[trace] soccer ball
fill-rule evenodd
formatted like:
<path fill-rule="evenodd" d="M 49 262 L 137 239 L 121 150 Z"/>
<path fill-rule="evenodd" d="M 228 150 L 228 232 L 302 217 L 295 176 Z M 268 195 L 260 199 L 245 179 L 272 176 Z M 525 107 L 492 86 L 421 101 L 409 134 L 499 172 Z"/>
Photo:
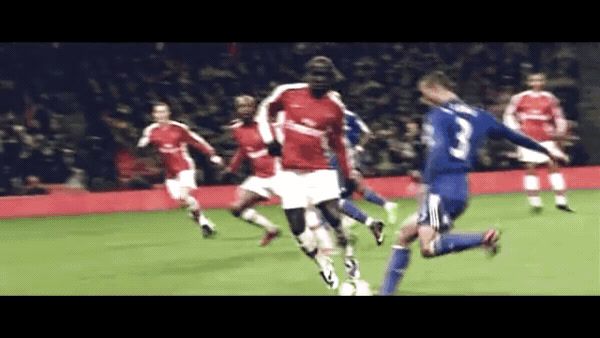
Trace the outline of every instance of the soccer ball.
<path fill-rule="evenodd" d="M 369 283 L 363 280 L 345 280 L 340 286 L 338 291 L 340 296 L 373 296 Z"/>

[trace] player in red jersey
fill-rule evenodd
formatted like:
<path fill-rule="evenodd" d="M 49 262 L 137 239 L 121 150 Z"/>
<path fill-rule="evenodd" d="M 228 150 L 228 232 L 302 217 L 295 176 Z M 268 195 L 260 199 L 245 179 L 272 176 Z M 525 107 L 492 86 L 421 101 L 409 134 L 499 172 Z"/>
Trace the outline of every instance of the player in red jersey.
<path fill-rule="evenodd" d="M 358 262 L 354 257 L 353 249 L 348 240 L 348 236 L 340 223 L 341 215 L 339 207 L 340 190 L 337 171 L 330 167 L 327 151 L 331 149 L 337 156 L 341 171 L 347 180 L 350 176 L 350 169 L 344 143 L 344 105 L 331 89 L 336 77 L 339 73 L 329 58 L 318 56 L 307 62 L 307 83 L 290 84 L 277 87 L 270 96 L 261 103 L 256 117 L 263 140 L 272 156 L 282 156 L 282 169 L 278 176 L 281 202 L 292 232 L 304 253 L 316 262 L 320 269 L 320 273 L 329 288 L 335 289 L 339 284 L 339 280 L 335 273 L 331 258 L 318 252 L 314 233 L 306 228 L 305 209 L 311 205 L 315 205 L 335 231 L 339 245 L 345 249 L 345 264 L 348 275 L 353 279 L 359 276 Z M 271 129 L 271 121 L 283 110 L 282 140 L 276 140 Z"/>
<path fill-rule="evenodd" d="M 172 199 L 179 201 L 182 205 L 187 207 L 193 220 L 199 224 L 204 237 L 212 237 L 215 233 L 214 225 L 201 211 L 199 203 L 190 191 L 197 189 L 195 177 L 195 165 L 188 152 L 187 146 L 190 145 L 197 149 L 210 158 L 211 163 L 222 165 L 222 158 L 216 155 L 215 150 L 201 137 L 189 129 L 187 125 L 174 121 L 170 119 L 171 112 L 169 106 L 162 101 L 153 105 L 152 115 L 155 123 L 146 127 L 138 143 L 138 147 L 145 147 L 150 144 L 156 147 L 162 159 L 165 169 L 165 184 L 168 192 Z"/>
<path fill-rule="evenodd" d="M 528 76 L 528 84 L 531 89 L 513 96 L 504 113 L 505 124 L 513 129 L 518 130 L 539 142 L 545 147 L 560 151 L 558 141 L 565 136 L 567 129 L 567 122 L 564 117 L 558 99 L 551 93 L 543 90 L 546 81 L 545 74 L 539 73 Z M 558 164 L 543 154 L 519 147 L 520 160 L 525 163 L 527 171 L 523 181 L 524 188 L 527 193 L 529 202 L 535 212 L 541 211 L 542 203 L 539 193 L 540 187 L 540 182 L 535 170 L 538 165 L 547 164 L 549 169 L 549 181 L 555 194 L 555 204 L 558 209 L 569 212 L 574 212 L 567 204 L 565 179 L 559 170 Z"/>
<path fill-rule="evenodd" d="M 238 197 L 230 209 L 233 215 L 250 223 L 258 225 L 265 229 L 266 233 L 260 242 L 260 246 L 266 246 L 274 239 L 280 235 L 279 227 L 252 208 L 258 202 L 268 199 L 276 194 L 275 179 L 277 160 L 268 154 L 267 148 L 263 142 L 258 130 L 258 125 L 254 120 L 256 105 L 255 99 L 251 96 L 243 95 L 235 98 L 235 109 L 238 117 L 230 127 L 238 147 L 229 165 L 225 170 L 225 175 L 232 175 L 237 171 L 244 160 L 249 159 L 252 165 L 253 175 L 247 178 L 240 186 L 238 190 Z"/>

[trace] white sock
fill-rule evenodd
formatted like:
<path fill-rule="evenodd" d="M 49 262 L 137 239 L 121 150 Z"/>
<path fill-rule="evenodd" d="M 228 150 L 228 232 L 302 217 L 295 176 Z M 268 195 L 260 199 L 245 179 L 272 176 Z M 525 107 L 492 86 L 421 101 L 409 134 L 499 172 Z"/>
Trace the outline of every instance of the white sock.
<path fill-rule="evenodd" d="M 397 205 L 395 204 L 397 203 L 391 202 L 387 201 L 389 202 L 385 202 L 384 207 L 386 210 L 389 209 L 393 208 Z"/>
<path fill-rule="evenodd" d="M 548 175 L 551 186 L 554 191 L 564 191 L 566 188 L 566 184 L 564 178 L 562 174 L 558 172 L 556 172 Z"/>
<path fill-rule="evenodd" d="M 330 233 L 326 230 L 324 226 L 319 226 L 311 229 L 316 239 L 319 250 L 325 254 L 329 254 L 335 249 L 332 238 L 331 239 Z"/>
<path fill-rule="evenodd" d="M 188 195 L 184 197 L 184 199 L 188 206 L 188 210 L 193 211 L 195 211 L 199 209 L 200 207 L 198 202 L 193 196 L 189 195 Z"/>
<path fill-rule="evenodd" d="M 203 214 L 205 213 L 201 213 L 199 219 L 200 217 L 200 224 L 202 225 L 206 225 L 210 227 L 212 229 L 214 229 L 214 224 Z"/>
<path fill-rule="evenodd" d="M 269 232 L 273 232 L 279 228 L 275 225 L 268 219 L 264 216 L 260 214 L 254 209 L 250 208 L 244 210 L 240 216 L 243 219 L 247 221 L 258 225 L 264 228 Z"/>
<path fill-rule="evenodd" d="M 323 271 L 329 268 L 333 269 L 332 261 L 330 257 L 326 255 L 318 253 L 315 257 L 315 261 L 319 267 L 321 271 Z"/>
<path fill-rule="evenodd" d="M 528 196 L 528 198 L 529 202 L 532 207 L 542 207 L 542 201 L 540 196 Z"/>
<path fill-rule="evenodd" d="M 365 222 L 365 225 L 369 227 L 371 226 L 374 221 L 371 217 L 368 217 Z"/>
<path fill-rule="evenodd" d="M 353 247 L 349 244 L 348 244 L 345 249 L 345 256 L 348 257 L 353 257 L 354 255 L 354 251 Z"/>
<path fill-rule="evenodd" d="M 524 188 L 529 194 L 534 193 L 539 194 L 540 185 L 539 178 L 535 175 L 525 175 L 523 181 Z M 542 202 L 540 197 L 536 195 L 537 196 L 528 196 L 528 199 L 531 206 L 536 207 L 542 207 Z"/>
<path fill-rule="evenodd" d="M 567 201 L 566 196 L 557 194 L 556 196 L 555 194 L 555 201 L 556 205 L 565 206 L 567 205 Z"/>
<path fill-rule="evenodd" d="M 317 250 L 317 241 L 313 231 L 307 228 L 303 233 L 297 236 L 296 237 L 298 241 L 300 246 L 307 252 L 313 252 L 316 248 Z"/>

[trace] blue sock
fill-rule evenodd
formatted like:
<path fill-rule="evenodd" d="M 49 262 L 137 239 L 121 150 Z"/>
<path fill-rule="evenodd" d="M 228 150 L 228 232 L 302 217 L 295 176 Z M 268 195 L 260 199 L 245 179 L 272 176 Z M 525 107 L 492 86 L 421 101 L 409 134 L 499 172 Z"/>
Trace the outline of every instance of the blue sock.
<path fill-rule="evenodd" d="M 360 222 L 361 223 L 365 224 L 368 217 L 368 215 L 357 207 L 351 200 L 346 199 L 342 199 L 341 201 L 340 199 L 340 205 L 343 213 Z"/>
<path fill-rule="evenodd" d="M 410 260 L 410 250 L 405 248 L 394 248 L 391 256 L 380 292 L 380 295 L 393 295 L 396 289 L 397 285 L 401 280 L 408 265 Z"/>
<path fill-rule="evenodd" d="M 461 234 L 445 233 L 440 236 L 434 243 L 435 255 L 438 256 L 454 252 L 459 252 L 464 250 L 473 248 L 481 246 L 484 238 L 484 233 L 466 234 Z"/>
<path fill-rule="evenodd" d="M 365 199 L 366 200 L 370 202 L 380 206 L 384 206 L 386 202 L 386 200 L 378 194 L 370 189 L 365 189 L 363 195 Z"/>

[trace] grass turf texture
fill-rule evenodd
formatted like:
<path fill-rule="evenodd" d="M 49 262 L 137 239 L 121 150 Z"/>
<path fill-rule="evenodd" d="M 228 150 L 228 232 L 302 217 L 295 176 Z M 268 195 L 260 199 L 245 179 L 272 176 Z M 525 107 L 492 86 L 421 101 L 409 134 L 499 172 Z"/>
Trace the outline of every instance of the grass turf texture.
<path fill-rule="evenodd" d="M 215 239 L 203 239 L 198 229 L 183 210 L 7 220 L 0 221 L 0 294 L 5 295 L 332 295 L 336 293 L 326 289 L 317 272 L 317 267 L 302 254 L 290 234 L 282 210 L 275 206 L 257 208 L 281 226 L 285 234 L 265 248 L 258 248 L 262 230 L 234 218 L 225 210 L 210 210 L 206 213 L 217 225 L 219 233 Z M 503 230 L 502 251 L 492 260 L 487 259 L 483 251 L 477 250 L 426 260 L 420 257 L 417 243 L 413 245 L 412 261 L 398 294 L 403 295 L 600 295 L 600 213 L 596 204 L 600 199 L 600 190 L 569 192 L 570 204 L 577 210 L 577 214 L 568 214 L 554 209 L 552 193 L 544 193 L 545 210 L 539 215 L 530 214 L 523 194 L 490 195 L 474 197 L 468 210 L 456 223 L 456 231 L 484 230 L 491 226 L 498 226 Z M 358 224 L 353 230 L 358 237 L 357 250 L 363 277 L 376 290 L 380 285 L 390 252 L 390 245 L 398 226 L 386 226 L 386 243 L 378 248 L 367 229 Z M 401 219 L 417 208 L 413 200 L 400 200 Z M 358 204 L 374 216 L 385 218 L 383 209 L 364 202 Z M 344 278 L 342 257 L 335 257 L 339 277 Z"/>

